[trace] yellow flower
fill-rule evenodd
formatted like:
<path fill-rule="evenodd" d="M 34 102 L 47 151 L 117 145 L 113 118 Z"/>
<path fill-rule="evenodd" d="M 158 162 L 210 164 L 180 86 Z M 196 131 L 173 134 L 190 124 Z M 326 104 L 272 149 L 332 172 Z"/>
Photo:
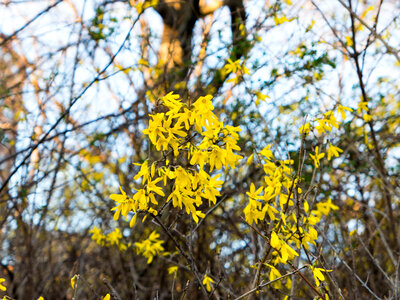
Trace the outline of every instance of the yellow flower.
<path fill-rule="evenodd" d="M 258 199 L 263 199 L 263 196 L 259 195 L 262 192 L 263 188 L 264 187 L 261 187 L 256 190 L 254 183 L 251 183 L 250 190 L 250 192 L 246 192 L 246 193 L 249 197 L 249 198 L 257 200 Z"/>
<path fill-rule="evenodd" d="M 165 134 L 166 130 L 163 126 L 164 117 L 164 113 L 160 113 L 153 115 L 149 116 L 153 119 L 149 121 L 149 125 L 148 128 L 143 130 L 142 133 L 148 135 L 152 143 L 152 144 L 156 145 L 157 143 L 157 136 L 161 137 L 165 139 L 164 132 Z"/>
<path fill-rule="evenodd" d="M 0 290 L 2 291 L 6 291 L 6 287 L 2 285 L 2 281 L 3 282 L 7 279 L 3 278 L 0 278 Z"/>
<path fill-rule="evenodd" d="M 133 163 L 135 165 L 141 166 L 140 171 L 135 175 L 134 180 L 138 180 L 139 178 L 143 177 L 143 184 L 151 177 L 148 165 L 148 161 L 146 160 L 143 164 Z"/>
<path fill-rule="evenodd" d="M 368 102 L 364 101 L 360 101 L 362 102 L 359 102 L 357 112 L 358 113 L 360 114 L 363 110 L 364 111 L 368 112 L 369 110 L 368 106 Z"/>
<path fill-rule="evenodd" d="M 249 200 L 249 204 L 247 205 L 243 211 L 244 212 L 246 221 L 250 224 L 253 224 L 254 221 L 257 225 L 258 219 L 262 220 L 265 218 L 265 214 L 267 210 L 263 211 L 261 209 L 261 203 L 255 200 L 250 198 Z"/>
<path fill-rule="evenodd" d="M 178 266 L 171 266 L 173 267 L 169 267 L 168 270 L 168 274 L 171 274 L 169 275 L 173 274 L 174 276 L 174 278 L 176 278 L 178 269 Z"/>
<path fill-rule="evenodd" d="M 165 196 L 164 191 L 163 193 L 162 188 L 156 185 L 158 182 L 162 180 L 162 178 L 160 177 L 156 179 L 147 183 L 147 193 L 153 192 L 163 197 Z M 151 201 L 155 204 L 159 204 L 155 201 L 153 194 L 149 194 L 153 196 L 153 197 L 150 198 L 154 201 Z"/>
<path fill-rule="evenodd" d="M 246 166 L 247 164 L 248 166 L 251 165 L 254 159 L 254 154 L 255 153 L 251 154 L 248 158 L 246 162 Z"/>
<path fill-rule="evenodd" d="M 262 209 L 263 215 L 264 217 L 266 213 L 267 213 L 271 220 L 275 220 L 276 219 L 275 214 L 279 213 L 278 212 L 274 207 L 268 204 L 265 204 L 264 208 Z"/>
<path fill-rule="evenodd" d="M 163 241 L 158 239 L 160 235 L 155 231 L 153 231 L 150 235 L 148 239 L 147 239 L 142 242 L 136 242 L 135 245 L 137 248 L 137 253 L 142 255 L 148 259 L 147 262 L 149 265 L 153 260 L 154 256 L 159 254 L 163 252 L 164 250 L 163 246 L 161 245 L 165 242 Z"/>
<path fill-rule="evenodd" d="M 260 153 L 260 155 L 262 155 L 268 160 L 274 159 L 273 158 L 274 156 L 272 150 L 270 150 L 272 146 L 272 144 L 270 144 L 266 146 Z"/>
<path fill-rule="evenodd" d="M 259 103 L 259 100 L 264 101 L 265 101 L 266 98 L 270 98 L 270 97 L 259 92 L 257 92 L 255 93 L 256 97 L 256 105 L 260 104 Z"/>
<path fill-rule="evenodd" d="M 283 242 L 282 245 L 282 249 L 281 247 L 280 251 L 282 258 L 282 262 L 285 263 L 289 258 L 290 260 L 292 259 L 296 256 L 298 256 L 298 253 L 290 247 L 287 243 Z"/>
<path fill-rule="evenodd" d="M 352 112 L 353 110 L 353 109 L 339 105 L 337 111 L 338 114 L 341 114 L 342 119 L 344 120 L 346 119 L 345 110 L 350 111 L 348 112 Z"/>
<path fill-rule="evenodd" d="M 110 294 L 105 295 L 107 296 L 102 297 L 102 300 L 110 300 Z"/>
<path fill-rule="evenodd" d="M 100 229 L 95 226 L 94 225 L 93 229 L 92 229 L 88 232 L 93 234 L 92 235 L 91 239 L 95 241 L 98 245 L 103 246 L 104 246 L 105 242 L 105 237 L 102 233 L 101 229 Z"/>
<path fill-rule="evenodd" d="M 205 285 L 208 292 L 211 292 L 211 284 L 214 283 L 214 280 L 205 274 L 204 277 L 204 278 L 202 282 L 203 285 Z"/>
<path fill-rule="evenodd" d="M 45 300 L 44 297 L 40 296 L 37 300 Z"/>
<path fill-rule="evenodd" d="M 272 232 L 271 236 L 270 243 L 272 247 L 279 250 L 281 247 L 281 242 L 278 236 L 275 232 Z"/>
<path fill-rule="evenodd" d="M 270 277 L 270 281 L 272 281 L 282 276 L 280 273 L 275 267 L 271 266 Z"/>
<path fill-rule="evenodd" d="M 121 194 L 112 194 L 111 193 L 110 198 L 116 202 L 117 206 L 111 209 L 111 210 L 115 210 L 114 216 L 114 220 L 118 220 L 120 215 L 121 214 L 126 217 L 128 213 L 131 209 L 134 209 L 133 200 L 134 199 L 129 198 L 125 192 L 123 191 L 121 187 L 119 187 L 121 192 Z"/>
<path fill-rule="evenodd" d="M 325 115 L 325 119 L 328 126 L 338 128 L 338 123 L 335 117 L 334 116 L 333 112 L 330 111 L 324 114 Z"/>
<path fill-rule="evenodd" d="M 232 59 L 228 59 L 228 63 L 225 65 L 223 70 L 226 75 L 232 73 L 236 73 L 237 70 L 241 68 L 240 65 L 240 59 L 239 59 L 235 61 L 230 60 Z"/>
<path fill-rule="evenodd" d="M 326 270 L 322 268 L 318 268 L 314 266 L 312 266 L 310 267 L 314 277 L 317 287 L 320 285 L 320 281 L 324 281 L 325 280 L 325 276 L 321 273 L 324 272 L 330 272 L 333 270 Z"/>
<path fill-rule="evenodd" d="M 110 232 L 107 236 L 107 241 L 108 241 L 110 245 L 118 245 L 121 238 L 122 238 L 122 234 L 120 230 L 117 228 L 112 232 Z"/>
<path fill-rule="evenodd" d="M 215 146 L 215 147 L 210 154 L 210 173 L 214 168 L 214 167 L 219 170 L 225 164 L 226 156 L 226 150 L 222 149 L 217 146 Z"/>
<path fill-rule="evenodd" d="M 327 125 L 327 120 L 325 119 L 319 119 L 321 120 L 317 120 L 318 124 L 319 125 L 315 126 L 315 129 L 317 129 L 318 133 L 321 134 L 325 133 L 327 131 L 331 131 L 331 127 Z"/>
<path fill-rule="evenodd" d="M 372 120 L 372 116 L 368 114 L 365 114 L 362 116 L 364 121 L 366 122 L 370 122 Z"/>
<path fill-rule="evenodd" d="M 319 148 L 317 145 L 316 147 L 314 156 L 313 154 L 309 154 L 312 159 L 313 159 L 315 167 L 318 168 L 319 168 L 320 164 L 320 159 L 322 159 L 325 155 L 325 153 L 319 153 Z"/>
<path fill-rule="evenodd" d="M 217 175 L 209 179 L 209 181 L 204 187 L 203 197 L 209 200 L 209 206 L 211 206 L 211 202 L 214 204 L 216 204 L 216 196 L 220 196 L 220 192 L 216 189 L 221 187 L 223 183 L 223 181 L 218 179 L 220 176 L 220 174 Z"/>
<path fill-rule="evenodd" d="M 307 123 L 305 124 L 299 128 L 299 133 L 301 134 L 308 135 L 311 129 L 310 124 L 311 123 Z"/>
<path fill-rule="evenodd" d="M 177 94 L 173 94 L 173 92 L 171 92 L 169 93 L 160 99 L 162 100 L 164 105 L 168 107 L 171 110 L 165 115 L 170 115 L 170 114 L 174 115 L 177 114 L 183 105 L 179 99 L 179 95 Z"/>
<path fill-rule="evenodd" d="M 71 279 L 71 285 L 72 289 L 75 289 L 76 279 L 77 279 L 77 275 L 74 275 Z"/>
<path fill-rule="evenodd" d="M 317 203 L 317 209 L 318 213 L 321 213 L 327 216 L 331 210 L 335 210 L 334 211 L 339 209 L 339 207 L 333 204 L 331 199 L 329 197 L 328 201 L 324 202 Z"/>
<path fill-rule="evenodd" d="M 201 150 L 193 150 L 192 155 L 190 162 L 191 165 L 197 164 L 199 165 L 202 170 L 203 168 L 203 167 L 207 162 L 209 158 L 208 153 Z"/>
<path fill-rule="evenodd" d="M 343 150 L 338 147 L 334 146 L 333 145 L 329 143 L 328 154 L 328 160 L 330 161 L 332 157 L 333 156 L 337 157 L 340 155 L 338 154 L 343 152 Z"/>
<path fill-rule="evenodd" d="M 199 97 L 193 105 L 196 113 L 201 114 L 208 115 L 213 109 L 214 111 L 214 107 L 211 100 L 213 99 L 212 95 L 208 95 L 200 97 Z M 199 130 L 200 132 L 202 131 L 200 130 Z"/>

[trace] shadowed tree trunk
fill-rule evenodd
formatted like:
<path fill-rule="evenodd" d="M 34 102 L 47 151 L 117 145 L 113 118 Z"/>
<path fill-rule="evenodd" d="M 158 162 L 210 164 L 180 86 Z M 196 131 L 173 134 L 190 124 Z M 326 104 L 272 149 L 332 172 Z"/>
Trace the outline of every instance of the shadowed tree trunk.
<path fill-rule="evenodd" d="M 245 25 L 246 17 L 243 0 L 212 1 L 200 0 L 174 1 L 168 0 L 166 1 L 160 1 L 155 10 L 162 16 L 164 26 L 161 46 L 159 52 L 159 62 L 166 65 L 166 68 L 170 71 L 169 76 L 174 75 L 176 78 L 175 82 L 182 80 L 186 77 L 190 66 L 193 47 L 192 43 L 193 31 L 196 21 L 201 18 L 213 13 L 217 9 L 225 5 L 227 5 L 231 12 L 231 23 L 233 46 L 231 57 L 237 59 L 246 54 L 246 35 L 245 26 L 240 28 L 241 24 Z"/>

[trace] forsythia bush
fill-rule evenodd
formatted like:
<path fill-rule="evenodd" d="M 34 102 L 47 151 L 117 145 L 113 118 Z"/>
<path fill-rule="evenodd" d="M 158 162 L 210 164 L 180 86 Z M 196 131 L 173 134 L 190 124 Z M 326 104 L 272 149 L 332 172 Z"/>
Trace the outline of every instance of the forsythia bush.
<path fill-rule="evenodd" d="M 224 124 L 213 112 L 212 95 L 201 97 L 193 102 L 183 102 L 177 94 L 171 92 L 159 100 L 157 107 L 164 111 L 150 115 L 149 126 L 143 131 L 160 155 L 156 157 L 150 157 L 141 164 L 135 163 L 140 169 L 132 183 L 133 193 L 124 191 L 120 186 L 121 194 L 111 194 L 111 199 L 115 201 L 114 220 L 118 220 L 122 216 L 126 219 L 130 218 L 130 227 L 135 227 L 139 214 L 143 216 L 142 222 L 149 218 L 154 219 L 156 224 L 162 225 L 159 219 L 169 204 L 184 211 L 198 224 L 206 217 L 205 210 L 216 205 L 225 176 L 231 168 L 235 168 L 243 157 L 238 154 L 241 150 L 237 144 L 241 128 Z M 326 285 L 320 284 L 326 280 L 326 274 L 330 271 L 319 257 L 314 255 L 318 233 L 315 225 L 338 208 L 329 198 L 318 202 L 311 196 L 317 185 L 304 186 L 302 176 L 302 169 L 306 156 L 304 152 L 304 146 L 310 136 L 321 141 L 334 139 L 334 130 L 339 128 L 340 120 L 346 118 L 345 111 L 352 111 L 352 109 L 339 105 L 335 111 L 329 111 L 310 122 L 304 124 L 299 130 L 301 143 L 300 156 L 304 158 L 298 162 L 297 172 L 292 159 L 279 160 L 275 158 L 272 144 L 247 158 L 247 165 L 256 163 L 262 165 L 264 171 L 263 184 L 259 188 L 252 182 L 247 193 L 248 201 L 243 210 L 245 220 L 250 228 L 266 242 L 261 261 L 250 267 L 258 269 L 252 292 L 267 284 L 262 279 L 266 277 L 275 289 L 290 290 L 292 282 L 290 275 L 297 274 L 313 289 L 318 299 L 329 299 L 329 292 Z M 133 245 L 137 253 L 146 257 L 148 265 L 158 256 L 171 256 L 170 252 L 165 252 L 164 241 L 160 239 L 160 234 L 155 229 L 146 239 Z M 314 153 L 309 153 L 309 159 L 314 163 L 314 177 L 320 166 L 343 152 L 340 148 L 329 143 L 316 144 Z M 106 235 L 102 234 L 101 230 L 94 226 L 92 238 L 100 246 L 117 246 L 121 252 L 132 246 L 122 242 L 122 235 L 118 229 Z M 198 278 L 209 294 L 215 282 L 212 275 L 207 273 Z M 299 271 L 307 267 L 314 278 L 314 282 L 310 282 Z M 179 266 L 171 266 L 167 272 L 176 278 Z M 160 227 L 171 237 L 170 231 L 165 226 Z M 300 255 L 303 255 L 301 269 L 299 265 Z M 264 223 L 263 227 L 258 227 L 258 223 Z M 186 256 L 176 243 L 182 255 Z"/>
<path fill-rule="evenodd" d="M 0 33 L 0 299 L 97 299 L 108 300 L 137 299 L 242 299 L 255 300 L 400 299 L 400 100 L 399 4 L 396 0 L 298 1 L 285 0 L 177 1 L 149 0 L 111 1 L 9 1 L 0 7 L 5 26 Z"/>

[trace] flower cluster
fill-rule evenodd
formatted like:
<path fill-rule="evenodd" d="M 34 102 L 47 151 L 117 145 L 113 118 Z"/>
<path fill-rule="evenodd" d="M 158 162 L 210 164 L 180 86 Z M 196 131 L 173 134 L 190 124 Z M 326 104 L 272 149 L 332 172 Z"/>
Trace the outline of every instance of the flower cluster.
<path fill-rule="evenodd" d="M 214 282 L 214 280 L 206 274 L 205 274 L 203 278 L 202 284 L 205 285 L 208 292 L 211 292 L 211 287 L 213 286 L 211 286 Z"/>
<path fill-rule="evenodd" d="M 259 266 L 260 270 L 266 266 L 268 267 L 271 281 L 281 277 L 278 267 L 283 269 L 286 264 L 293 267 L 294 259 L 300 255 L 302 250 L 308 254 L 312 250 L 311 246 L 316 246 L 318 235 L 315 225 L 321 221 L 322 216 L 327 216 L 332 211 L 340 209 L 330 200 L 318 202 L 315 209 L 311 210 L 308 201 L 308 193 L 303 193 L 300 184 L 303 180 L 293 174 L 301 174 L 294 169 L 294 160 L 276 160 L 272 150 L 272 145 L 268 145 L 257 155 L 264 171 L 264 182 L 257 189 L 254 183 L 250 183 L 250 188 L 247 194 L 249 200 L 244 210 L 245 219 L 254 229 L 253 224 L 261 223 L 267 225 L 268 230 L 264 238 L 269 244 L 263 259 Z M 334 128 L 338 128 L 339 123 L 331 111 L 324 114 L 323 118 L 315 120 L 316 126 L 307 123 L 299 129 L 303 137 L 309 134 L 313 128 L 317 130 L 319 134 L 329 132 Z M 315 263 L 310 266 L 317 288 L 326 277 L 321 273 L 330 271 L 323 268 L 318 268 Z M 325 157 L 325 153 L 320 153 L 319 146 L 316 146 L 314 154 L 309 154 L 316 168 L 320 168 L 320 160 Z M 338 157 L 341 149 L 328 143 L 327 157 L 329 161 L 333 156 Z M 282 279 L 274 282 L 274 288 L 282 288 Z M 341 106 L 338 110 L 338 114 L 344 114 L 344 110 L 352 110 Z M 287 287 L 290 288 L 291 279 L 285 277 Z M 252 163 L 253 157 L 250 158 L 248 163 Z"/>
<path fill-rule="evenodd" d="M 190 106 L 182 102 L 177 95 L 172 92 L 161 98 L 161 103 L 168 111 L 151 115 L 148 128 L 143 131 L 149 138 L 158 151 L 162 152 L 162 159 L 150 163 L 148 159 L 140 165 L 140 170 L 133 180 L 141 180 L 141 188 L 135 189 L 136 193 L 130 198 L 121 187 L 121 194 L 114 194 L 109 197 L 116 202 L 114 218 L 116 221 L 121 215 L 126 218 L 129 213 L 134 212 L 130 222 L 131 227 L 135 225 L 139 211 L 156 215 L 160 199 L 167 202 L 172 201 L 173 206 L 186 211 L 196 223 L 205 215 L 198 209 L 205 199 L 209 205 L 215 204 L 218 196 L 221 196 L 219 190 L 223 183 L 219 175 L 211 176 L 208 172 L 225 168 L 234 168 L 241 156 L 234 152 L 241 150 L 237 144 L 239 128 L 223 124 L 213 112 L 212 95 L 201 97 Z M 165 190 L 158 184 L 162 184 L 166 187 L 173 186 L 172 191 L 166 197 Z M 169 158 L 174 162 L 170 163 Z"/>
<path fill-rule="evenodd" d="M 272 229 L 269 240 L 270 247 L 272 254 L 268 262 L 263 263 L 270 268 L 270 280 L 273 280 L 281 276 L 276 266 L 280 264 L 285 265 L 292 262 L 295 257 L 299 255 L 301 249 L 309 250 L 311 245 L 316 246 L 316 242 L 318 235 L 315 225 L 321 221 L 322 215 L 328 215 L 332 210 L 336 210 L 339 208 L 332 203 L 331 199 L 325 202 L 318 202 L 315 210 L 310 210 L 306 197 L 302 197 L 302 191 L 296 180 L 291 179 L 289 175 L 293 173 L 291 165 L 293 161 L 280 161 L 279 163 L 271 161 L 272 157 L 269 146 L 262 151 L 264 161 L 263 165 L 265 174 L 264 180 L 266 184 L 256 190 L 253 182 L 248 193 L 249 201 L 244 211 L 246 221 L 251 225 L 260 221 L 266 222 L 270 225 Z M 321 274 L 321 268 L 313 268 L 312 270 L 315 275 L 317 287 L 324 278 Z M 303 201 L 302 214 L 295 208 L 300 198 Z M 274 286 L 278 288 L 282 285 L 278 282 Z M 291 279 L 286 279 L 289 285 Z"/>
<path fill-rule="evenodd" d="M 164 242 L 158 238 L 160 235 L 155 231 L 153 231 L 147 239 L 141 242 L 136 242 L 135 244 L 137 251 L 138 254 L 142 254 L 143 256 L 147 258 L 147 263 L 150 264 L 153 260 L 154 256 L 158 255 L 164 251 L 164 249 L 162 245 Z"/>
<path fill-rule="evenodd" d="M 333 111 L 329 111 L 324 114 L 322 118 L 317 118 L 313 123 L 315 124 L 307 123 L 300 127 L 299 133 L 306 136 L 314 129 L 318 132 L 319 135 L 322 135 L 332 131 L 333 128 L 339 129 L 340 121 L 337 120 Z M 325 158 L 325 153 L 321 152 L 319 146 L 315 146 L 315 154 L 309 154 L 314 164 L 315 168 L 319 168 L 321 159 Z M 337 157 L 344 151 L 338 147 L 328 143 L 327 151 L 327 155 L 329 162 L 333 156 Z M 336 116 L 341 116 L 342 120 L 346 119 L 345 111 L 353 112 L 353 109 L 339 105 L 338 106 L 336 112 Z"/>
<path fill-rule="evenodd" d="M 244 75 L 245 74 L 250 75 L 249 70 L 245 67 L 245 62 L 241 62 L 240 58 L 239 60 L 233 61 L 229 58 L 222 71 L 225 77 L 231 74 L 234 74 L 234 77 L 226 81 L 227 83 L 232 82 L 235 84 L 238 84 L 240 80 Z"/>
<path fill-rule="evenodd" d="M 95 226 L 91 231 L 90 229 L 90 233 L 92 233 L 92 240 L 93 240 L 99 245 L 104 247 L 110 247 L 116 245 L 119 249 L 121 251 L 125 251 L 129 246 L 121 241 L 123 237 L 123 236 L 119 229 L 117 228 L 113 231 L 107 234 L 106 235 L 102 233 L 101 229 L 100 229 Z"/>
<path fill-rule="evenodd" d="M 109 197 L 115 201 L 114 214 L 114 219 L 118 220 L 122 214 L 126 219 L 131 215 L 130 224 L 131 228 L 137 223 L 137 216 L 141 213 L 145 214 L 143 221 L 151 214 L 154 218 L 158 215 L 162 205 L 171 202 L 173 207 L 184 210 L 197 224 L 205 215 L 199 207 L 205 202 L 210 206 L 216 204 L 217 198 L 221 196 L 220 189 L 224 181 L 220 178 L 222 174 L 211 175 L 212 170 L 220 170 L 224 168 L 235 168 L 241 156 L 235 153 L 241 149 L 237 144 L 239 137 L 240 128 L 227 125 L 220 121 L 213 111 L 212 96 L 208 95 L 197 99 L 193 104 L 187 104 L 182 102 L 177 95 L 171 92 L 160 99 L 159 105 L 163 107 L 163 112 L 150 115 L 149 126 L 142 131 L 160 153 L 160 159 L 152 161 L 147 160 L 142 163 L 134 163 L 141 168 L 134 178 L 135 184 L 140 183 L 139 188 L 133 188 L 134 192 L 130 197 L 120 186 L 120 194 L 113 194 Z M 135 244 L 138 253 L 146 257 L 148 264 L 152 262 L 154 256 L 163 252 L 162 241 L 158 240 L 159 234 L 154 231 L 147 240 Z M 106 246 L 115 244 L 119 246 L 124 245 L 119 242 L 120 235 L 103 235 L 100 230 L 95 227 L 92 231 L 92 237 L 99 245 Z"/>
<path fill-rule="evenodd" d="M 0 278 L 0 290 L 2 291 L 6 291 L 6 288 L 2 283 L 6 281 L 6 279 L 4 278 Z"/>

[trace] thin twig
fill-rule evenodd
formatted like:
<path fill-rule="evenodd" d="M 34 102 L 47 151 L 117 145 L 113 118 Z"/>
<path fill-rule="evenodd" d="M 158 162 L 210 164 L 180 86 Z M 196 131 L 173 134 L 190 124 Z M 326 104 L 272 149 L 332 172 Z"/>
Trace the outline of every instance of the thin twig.
<path fill-rule="evenodd" d="M 338 0 L 339 3 L 355 18 L 372 33 L 375 38 L 380 40 L 383 43 L 386 48 L 388 53 L 394 55 L 398 62 L 400 62 L 400 57 L 398 53 L 399 51 L 391 47 L 382 37 L 379 33 L 378 33 L 372 28 L 363 20 L 349 7 L 341 0 Z"/>
<path fill-rule="evenodd" d="M 307 267 L 305 266 L 302 267 L 275 279 L 268 282 L 259 284 L 258 286 L 249 291 L 235 299 L 235 300 L 239 300 L 244 298 L 258 291 L 262 288 L 280 280 L 287 277 L 297 273 L 301 271 L 303 269 Z"/>
<path fill-rule="evenodd" d="M 9 175 L 3 183 L 0 189 L 0 194 L 5 189 L 8 184 L 10 180 L 17 172 L 26 162 L 32 154 L 46 139 L 50 134 L 61 122 L 66 116 L 68 116 L 73 106 L 89 89 L 92 85 L 98 81 L 102 74 L 106 72 L 106 71 L 111 65 L 114 61 L 116 57 L 122 50 L 125 44 L 128 40 L 133 29 L 139 19 L 140 14 L 135 20 L 131 26 L 125 38 L 116 52 L 111 58 L 107 64 L 96 76 L 81 92 L 78 96 L 74 98 L 71 102 L 69 106 L 61 115 L 56 121 L 44 135 L 35 145 L 33 145 L 30 151 L 14 169 Z"/>
<path fill-rule="evenodd" d="M 59 4 L 65 0 L 59 0 L 53 4 L 49 6 L 45 9 L 39 13 L 34 17 L 18 29 L 11 34 L 6 37 L 1 41 L 0 46 L 0 47 L 7 43 L 10 40 L 16 36 L 16 35 L 27 27 L 41 16 L 46 13 Z"/>
<path fill-rule="evenodd" d="M 107 279 L 103 278 L 103 282 L 108 288 L 111 292 L 111 294 L 115 300 L 122 300 L 118 293 L 117 292 L 110 283 Z"/>

